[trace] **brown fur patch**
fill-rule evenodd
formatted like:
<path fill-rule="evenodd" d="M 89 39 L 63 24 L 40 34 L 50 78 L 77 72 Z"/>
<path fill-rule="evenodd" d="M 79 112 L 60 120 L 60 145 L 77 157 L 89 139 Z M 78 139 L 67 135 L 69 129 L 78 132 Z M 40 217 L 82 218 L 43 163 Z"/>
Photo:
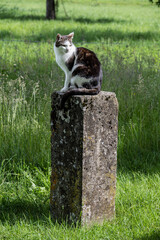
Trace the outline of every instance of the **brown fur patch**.
<path fill-rule="evenodd" d="M 82 77 L 89 78 L 93 77 L 98 77 L 100 73 L 100 63 L 95 53 L 85 48 L 79 47 L 81 48 L 77 48 L 77 55 L 76 64 L 82 64 L 84 65 L 77 68 L 73 71 L 72 76 L 79 75 Z"/>
<path fill-rule="evenodd" d="M 68 67 L 69 71 L 71 71 L 73 67 L 75 59 L 75 55 L 73 54 L 67 61 L 66 63 L 65 61 L 66 66 Z"/>

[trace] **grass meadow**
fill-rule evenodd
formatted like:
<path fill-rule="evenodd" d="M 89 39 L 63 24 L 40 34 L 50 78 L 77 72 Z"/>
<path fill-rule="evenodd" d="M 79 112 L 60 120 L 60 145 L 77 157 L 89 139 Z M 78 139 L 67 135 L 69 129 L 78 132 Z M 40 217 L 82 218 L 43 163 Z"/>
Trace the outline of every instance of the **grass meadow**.
<path fill-rule="evenodd" d="M 11 1 L 1 0 L 0 5 L 0 239 L 10 239 L 14 240 L 27 239 L 80 240 L 84 239 L 107 240 L 160 240 L 160 9 L 146 0 L 71 0 L 61 1 L 56 21 L 45 21 L 45 0 L 15 0 Z M 50 97 L 52 92 L 63 87 L 64 74 L 56 64 L 53 49 L 53 43 L 57 33 L 67 34 L 73 31 L 75 32 L 74 42 L 78 46 L 84 46 L 96 52 L 102 64 L 104 76 L 102 90 L 107 91 L 115 91 L 119 104 L 118 160 L 116 204 L 116 216 L 114 220 L 104 222 L 101 226 L 95 225 L 90 228 L 75 226 L 68 226 L 65 222 L 60 225 L 51 221 L 49 210 L 50 178 L 50 116 L 51 104 Z"/>

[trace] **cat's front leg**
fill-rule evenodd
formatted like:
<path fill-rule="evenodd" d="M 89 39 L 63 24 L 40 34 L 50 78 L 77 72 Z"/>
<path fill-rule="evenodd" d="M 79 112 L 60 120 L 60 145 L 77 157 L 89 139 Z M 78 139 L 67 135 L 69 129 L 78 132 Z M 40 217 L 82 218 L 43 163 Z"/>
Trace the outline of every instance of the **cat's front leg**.
<path fill-rule="evenodd" d="M 62 91 L 62 93 L 67 91 L 68 89 L 68 88 L 64 86 L 60 91 L 61 93 Z"/>
<path fill-rule="evenodd" d="M 69 75 L 66 75 L 64 86 L 60 91 L 61 92 L 66 92 L 70 86 L 70 79 L 71 79 Z"/>

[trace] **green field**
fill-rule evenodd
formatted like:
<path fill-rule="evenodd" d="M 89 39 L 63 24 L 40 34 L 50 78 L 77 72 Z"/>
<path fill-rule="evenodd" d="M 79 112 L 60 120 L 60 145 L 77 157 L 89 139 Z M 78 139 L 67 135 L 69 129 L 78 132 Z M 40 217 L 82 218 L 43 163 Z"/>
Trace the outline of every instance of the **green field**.
<path fill-rule="evenodd" d="M 0 239 L 11 239 L 15 240 L 26 239 L 43 239 L 68 240 L 72 239 L 119 240 L 156 240 L 160 239 L 160 8 L 152 4 L 147 0 L 80 0 L 64 1 L 64 7 L 61 0 L 56 21 L 45 21 L 45 0 L 15 0 L 11 1 L 1 0 L 0 5 Z M 67 34 L 74 31 L 75 35 L 74 41 L 77 46 L 83 46 L 95 51 L 101 61 L 104 75 L 102 88 L 106 91 L 115 91 L 119 104 L 118 162 L 117 177 L 116 212 L 115 219 L 100 226 L 96 225 L 90 228 L 75 226 L 69 226 L 65 223 L 60 225 L 51 221 L 49 211 L 50 177 L 50 118 L 51 104 L 50 97 L 52 92 L 63 87 L 64 79 L 64 74 L 56 64 L 53 49 L 53 43 L 57 33 Z"/>

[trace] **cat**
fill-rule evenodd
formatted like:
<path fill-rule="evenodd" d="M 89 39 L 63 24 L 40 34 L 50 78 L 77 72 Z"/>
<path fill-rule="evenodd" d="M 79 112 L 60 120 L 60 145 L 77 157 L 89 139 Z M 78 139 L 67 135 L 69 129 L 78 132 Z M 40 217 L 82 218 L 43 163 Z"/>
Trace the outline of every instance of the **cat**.
<path fill-rule="evenodd" d="M 57 63 L 64 72 L 65 74 L 65 80 L 64 87 L 60 91 L 61 94 L 63 94 L 61 102 L 61 108 L 63 108 L 65 103 L 69 96 L 74 95 L 95 95 L 99 93 L 101 89 L 102 79 L 103 75 L 101 65 L 99 60 L 94 52 L 88 49 L 81 47 L 77 47 L 73 44 L 72 40 L 74 36 L 74 31 L 68 35 L 63 35 L 57 34 L 56 40 L 54 44 L 54 50 Z"/>

